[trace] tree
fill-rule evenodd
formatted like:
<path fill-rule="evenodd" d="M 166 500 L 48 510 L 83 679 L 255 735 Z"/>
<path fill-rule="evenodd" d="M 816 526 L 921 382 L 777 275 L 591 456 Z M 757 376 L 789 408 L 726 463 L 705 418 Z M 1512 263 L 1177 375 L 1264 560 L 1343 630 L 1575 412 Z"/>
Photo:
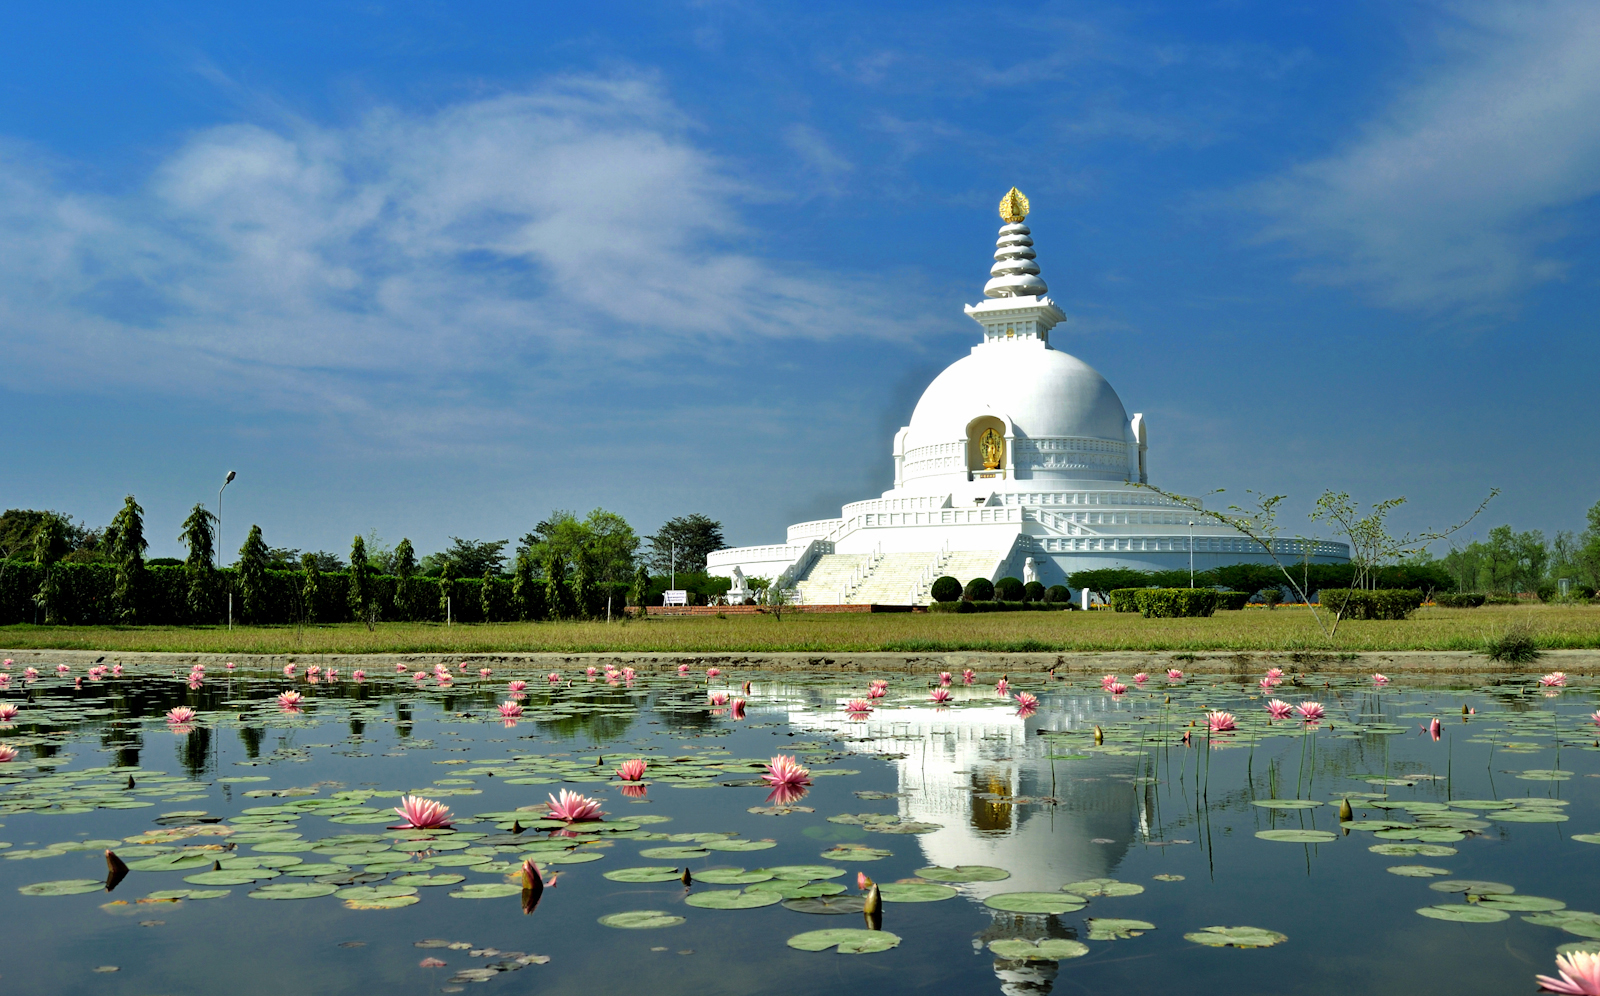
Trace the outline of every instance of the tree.
<path fill-rule="evenodd" d="M 1075 572 L 1068 577 L 1068 584 L 1074 588 L 1085 588 L 1102 595 L 1108 595 L 1110 591 L 1125 588 L 1144 587 L 1151 584 L 1150 576 L 1146 572 L 1125 568 L 1102 568 Z"/>
<path fill-rule="evenodd" d="M 646 618 L 651 584 L 649 572 L 643 563 L 639 563 L 635 570 L 633 579 L 631 595 L 634 605 L 638 607 L 638 614 L 640 618 Z"/>
<path fill-rule="evenodd" d="M 518 619 L 536 620 L 540 614 L 537 610 L 537 606 L 542 604 L 542 598 L 536 598 L 535 566 L 531 554 L 524 550 L 517 554 L 514 567 L 512 583 L 513 613 Z"/>
<path fill-rule="evenodd" d="M 686 516 L 669 519 L 656 534 L 645 538 L 649 546 L 648 562 L 652 572 L 657 575 L 668 574 L 673 568 L 675 548 L 676 571 L 682 573 L 705 573 L 707 565 L 707 555 L 727 547 L 720 523 L 697 513 Z"/>
<path fill-rule="evenodd" d="M 545 600 L 546 610 L 550 619 L 556 620 L 571 619 L 575 613 L 570 590 L 566 580 L 566 567 L 565 560 L 557 554 L 552 553 L 545 564 Z"/>
<path fill-rule="evenodd" d="M 369 606 L 372 596 L 370 577 L 371 571 L 365 541 L 358 533 L 353 539 L 351 548 L 348 589 L 347 597 L 354 618 L 359 621 L 367 619 Z"/>
<path fill-rule="evenodd" d="M 451 536 L 451 547 L 442 552 L 430 555 L 424 559 L 422 566 L 425 574 L 441 574 L 444 564 L 450 563 L 456 577 L 474 577 L 489 573 L 496 575 L 502 574 L 505 560 L 504 548 L 510 542 L 506 540 L 488 542 L 463 539 Z"/>
<path fill-rule="evenodd" d="M 125 504 L 113 520 L 108 530 L 111 535 L 111 554 L 117 566 L 117 573 L 113 599 L 118 615 L 127 623 L 137 622 L 139 597 L 143 587 L 145 573 L 144 554 L 148 546 L 143 534 L 143 510 L 131 494 L 125 497 Z"/>
<path fill-rule="evenodd" d="M 395 549 L 393 557 L 393 573 L 403 579 L 409 578 L 417 572 L 417 561 L 411 541 L 407 538 L 403 538 Z"/>
<path fill-rule="evenodd" d="M 321 573 L 319 560 L 316 554 L 308 553 L 302 556 L 301 566 L 304 574 L 301 592 L 303 607 L 303 618 L 306 623 L 316 622 L 316 606 L 321 584 Z"/>
<path fill-rule="evenodd" d="M 455 614 L 455 603 L 457 592 L 457 587 L 455 583 L 456 573 L 454 563 L 447 559 L 442 564 L 437 582 L 439 595 L 438 602 L 438 612 L 448 622 L 452 621 Z"/>
<path fill-rule="evenodd" d="M 576 617 L 581 619 L 594 618 L 598 613 L 597 592 L 592 561 L 586 551 L 580 551 L 572 589 Z"/>
<path fill-rule="evenodd" d="M 31 544 L 33 561 L 36 565 L 48 567 L 65 557 L 71 550 L 67 534 L 67 522 L 56 513 L 43 513 L 35 529 Z"/>
<path fill-rule="evenodd" d="M 187 582 L 187 603 L 191 617 L 195 622 L 208 621 L 212 607 L 211 601 L 214 584 L 213 566 L 215 558 L 214 542 L 216 517 L 201 504 L 197 503 L 183 524 L 179 540 L 187 545 L 188 551 L 185 563 Z"/>
<path fill-rule="evenodd" d="M 236 567 L 243 611 L 246 618 L 258 622 L 265 621 L 268 611 L 266 581 L 269 549 L 265 543 L 259 525 L 252 524 L 246 540 L 239 550 L 239 558 Z"/>
<path fill-rule="evenodd" d="M 1592 587 L 1600 587 L 1600 501 L 1587 510 L 1588 527 L 1578 538 L 1578 545 L 1573 555 L 1573 561 L 1578 566 L 1582 583 Z"/>

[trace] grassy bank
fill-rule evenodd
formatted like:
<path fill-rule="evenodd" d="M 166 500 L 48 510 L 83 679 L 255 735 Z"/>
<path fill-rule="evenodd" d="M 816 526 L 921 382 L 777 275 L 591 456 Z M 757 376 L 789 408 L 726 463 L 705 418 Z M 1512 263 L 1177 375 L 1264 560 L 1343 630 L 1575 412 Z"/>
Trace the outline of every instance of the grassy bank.
<path fill-rule="evenodd" d="M 0 648 L 244 654 L 327 653 L 660 652 L 1218 651 L 1334 651 L 1479 650 L 1486 639 L 1525 626 L 1543 649 L 1600 649 L 1600 606 L 1531 605 L 1454 609 L 1425 608 L 1406 621 L 1345 621 L 1330 644 L 1305 609 L 1250 610 L 1197 619 L 1146 619 L 1135 614 L 1100 612 L 954 614 L 786 614 L 781 620 L 760 616 L 654 618 L 645 622 L 475 624 L 383 623 L 370 631 L 363 625 L 236 627 L 59 627 L 20 625 L 0 627 Z"/>

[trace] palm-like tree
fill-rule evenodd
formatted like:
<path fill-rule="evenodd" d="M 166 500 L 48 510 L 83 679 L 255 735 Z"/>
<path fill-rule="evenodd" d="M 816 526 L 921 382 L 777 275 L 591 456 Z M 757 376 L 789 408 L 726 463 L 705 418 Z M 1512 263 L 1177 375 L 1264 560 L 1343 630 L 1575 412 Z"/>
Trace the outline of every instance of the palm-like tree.
<path fill-rule="evenodd" d="M 116 515 L 108 528 L 110 535 L 110 553 L 117 565 L 117 577 L 113 597 L 119 616 L 129 624 L 137 621 L 138 598 L 145 572 L 144 554 L 149 546 L 143 535 L 143 510 L 132 494 L 125 496 L 125 505 Z"/>

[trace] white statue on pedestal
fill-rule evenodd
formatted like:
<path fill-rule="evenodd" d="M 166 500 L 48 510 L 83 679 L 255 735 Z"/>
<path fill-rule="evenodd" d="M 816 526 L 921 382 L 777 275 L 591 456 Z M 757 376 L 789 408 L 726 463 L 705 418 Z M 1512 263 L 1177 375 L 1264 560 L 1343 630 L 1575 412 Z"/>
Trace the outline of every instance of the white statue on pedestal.
<path fill-rule="evenodd" d="M 732 573 L 732 585 L 727 594 L 727 600 L 729 605 L 742 605 L 752 595 L 742 569 L 736 566 Z"/>
<path fill-rule="evenodd" d="M 1024 570 L 1024 579 L 1025 584 L 1039 582 L 1039 575 L 1037 563 L 1033 557 L 1029 557 L 1025 559 Z"/>

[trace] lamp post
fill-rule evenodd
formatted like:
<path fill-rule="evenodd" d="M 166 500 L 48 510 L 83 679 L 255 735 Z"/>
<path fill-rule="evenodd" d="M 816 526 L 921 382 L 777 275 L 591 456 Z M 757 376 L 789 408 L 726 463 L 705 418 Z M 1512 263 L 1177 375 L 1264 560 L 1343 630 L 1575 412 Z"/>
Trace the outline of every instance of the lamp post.
<path fill-rule="evenodd" d="M 217 541 L 215 555 L 217 568 L 220 570 L 223 544 L 223 526 L 222 513 L 223 493 L 225 489 L 236 477 L 236 471 L 230 470 L 227 474 L 225 480 L 218 493 L 218 514 Z M 232 595 L 231 586 L 228 588 L 228 629 L 232 629 Z"/>
<path fill-rule="evenodd" d="M 1194 532 L 1195 522 L 1191 519 L 1188 523 L 1190 534 L 1188 547 L 1189 559 L 1190 588 L 1194 589 Z"/>

